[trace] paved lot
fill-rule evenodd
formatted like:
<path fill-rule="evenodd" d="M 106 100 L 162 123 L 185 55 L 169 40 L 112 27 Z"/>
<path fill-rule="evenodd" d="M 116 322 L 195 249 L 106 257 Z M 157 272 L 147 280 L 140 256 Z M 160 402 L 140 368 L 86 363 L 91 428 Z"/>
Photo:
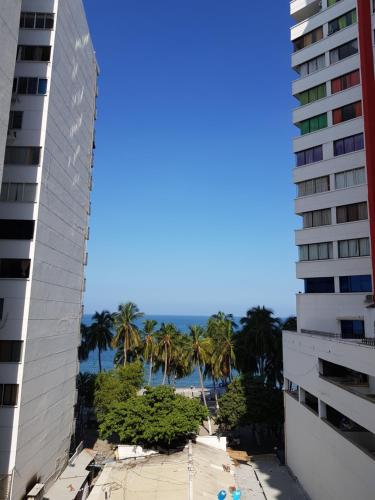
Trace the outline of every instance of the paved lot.
<path fill-rule="evenodd" d="M 235 468 L 235 476 L 238 486 L 242 492 L 241 500 L 308 500 L 308 498 L 304 493 L 298 483 L 294 480 L 285 466 L 280 466 L 278 460 L 271 456 L 262 456 L 258 457 L 253 457 L 248 464 L 241 464 Z"/>

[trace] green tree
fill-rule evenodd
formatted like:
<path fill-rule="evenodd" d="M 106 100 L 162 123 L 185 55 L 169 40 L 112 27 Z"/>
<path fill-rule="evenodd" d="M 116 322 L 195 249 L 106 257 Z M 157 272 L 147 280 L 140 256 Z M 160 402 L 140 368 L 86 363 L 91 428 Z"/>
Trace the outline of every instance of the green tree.
<path fill-rule="evenodd" d="M 118 307 L 118 312 L 113 315 L 116 334 L 113 340 L 112 344 L 114 347 L 123 346 L 123 362 L 124 366 L 127 364 L 129 351 L 140 347 L 141 343 L 139 329 L 135 322 L 145 314 L 140 311 L 136 304 L 129 302 L 124 304 L 120 304 Z"/>
<path fill-rule="evenodd" d="M 297 318 L 294 316 L 290 316 L 283 322 L 282 327 L 283 330 L 292 331 L 297 331 Z"/>
<path fill-rule="evenodd" d="M 143 337 L 143 354 L 145 359 L 149 364 L 149 376 L 148 385 L 151 385 L 153 365 L 154 358 L 156 351 L 155 334 L 154 330 L 157 324 L 157 320 L 144 320 Z"/>
<path fill-rule="evenodd" d="M 108 438 L 115 434 L 119 437 L 121 443 L 138 444 L 149 447 L 169 448 L 183 444 L 198 433 L 199 427 L 207 416 L 207 409 L 197 400 L 188 398 L 176 394 L 173 388 L 162 386 L 152 388 L 148 388 L 142 396 L 135 396 L 122 403 L 116 403 L 113 407 L 105 416 L 100 426 L 100 434 L 102 438 Z"/>
<path fill-rule="evenodd" d="M 241 372 L 259 376 L 269 384 L 274 386 L 278 383 L 282 382 L 282 338 L 280 325 L 280 321 L 273 316 L 273 311 L 264 307 L 258 306 L 248 310 L 246 316 L 240 319 L 242 329 L 238 335 L 236 345 L 236 354 L 238 367 Z"/>
<path fill-rule="evenodd" d="M 83 373 L 79 373 L 77 377 L 77 383 L 78 399 L 80 406 L 87 407 L 92 407 L 94 404 L 94 399 L 96 379 L 97 375 L 92 373 L 85 372 Z"/>
<path fill-rule="evenodd" d="M 207 337 L 205 330 L 201 326 L 194 325 L 189 327 L 189 331 L 190 343 L 189 347 L 191 350 L 191 363 L 193 368 L 197 368 L 200 381 L 202 398 L 205 406 L 208 409 L 204 387 L 202 370 L 202 366 L 210 362 L 212 354 L 212 344 L 211 339 Z M 209 434 L 212 435 L 211 420 L 209 416 L 208 420 Z"/>
<path fill-rule="evenodd" d="M 163 378 L 162 385 L 165 385 L 168 376 L 168 380 L 172 374 L 179 370 L 183 373 L 183 365 L 185 361 L 184 357 L 186 354 L 182 348 L 183 340 L 175 325 L 171 323 L 162 323 L 161 327 L 156 336 L 157 342 L 158 363 L 163 366 Z"/>
<path fill-rule="evenodd" d="M 90 328 L 82 322 L 80 326 L 81 342 L 78 349 L 78 355 L 79 361 L 84 361 L 88 359 L 91 350 L 92 350 L 90 346 L 89 339 Z"/>
<path fill-rule="evenodd" d="M 113 338 L 112 328 L 113 326 L 113 315 L 109 311 L 105 310 L 101 312 L 97 312 L 92 316 L 93 321 L 89 329 L 89 343 L 92 350 L 98 349 L 99 372 L 103 371 L 102 370 L 101 355 L 102 351 L 106 351 L 111 345 Z"/>
<path fill-rule="evenodd" d="M 102 421 L 106 414 L 110 411 L 114 404 L 127 401 L 131 397 L 136 395 L 137 391 L 143 386 L 144 373 L 143 366 L 140 361 L 136 361 L 125 366 L 120 366 L 108 372 L 102 372 L 97 375 L 96 382 L 94 403 L 98 422 Z"/>

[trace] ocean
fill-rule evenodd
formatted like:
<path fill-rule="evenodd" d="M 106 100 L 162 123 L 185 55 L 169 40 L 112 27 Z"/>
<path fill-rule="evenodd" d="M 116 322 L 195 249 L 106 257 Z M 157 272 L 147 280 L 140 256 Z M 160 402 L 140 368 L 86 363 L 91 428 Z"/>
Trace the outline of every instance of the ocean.
<path fill-rule="evenodd" d="M 179 331 L 184 333 L 188 332 L 189 325 L 205 326 L 209 317 L 207 316 L 188 316 L 166 315 L 152 315 L 154 316 L 145 315 L 138 323 L 139 327 L 143 327 L 143 321 L 150 319 L 158 320 L 158 327 L 163 323 L 174 323 Z M 98 355 L 97 351 L 92 351 L 89 356 L 88 360 L 81 362 L 80 371 L 83 372 L 97 373 L 99 370 L 98 359 Z M 176 380 L 176 387 L 200 387 L 198 371 L 196 369 L 192 374 L 184 378 Z M 102 352 L 102 368 L 107 371 L 113 368 L 113 362 L 115 353 L 113 349 Z M 159 371 L 153 375 L 151 385 L 155 386 L 161 384 L 163 376 L 162 370 Z M 89 326 L 92 320 L 91 315 L 84 315 L 83 319 L 83 323 Z M 148 381 L 149 372 L 149 368 L 145 363 L 145 381 Z M 206 379 L 204 383 L 206 387 L 211 387 L 212 383 L 210 379 Z M 238 318 L 234 320 L 238 323 Z"/>

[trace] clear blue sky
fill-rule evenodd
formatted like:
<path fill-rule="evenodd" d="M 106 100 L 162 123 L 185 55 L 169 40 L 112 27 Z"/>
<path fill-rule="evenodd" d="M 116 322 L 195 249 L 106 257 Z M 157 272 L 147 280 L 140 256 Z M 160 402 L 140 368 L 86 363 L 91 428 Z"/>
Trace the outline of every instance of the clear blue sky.
<path fill-rule="evenodd" d="M 301 287 L 295 278 L 294 230 L 299 222 L 293 214 L 294 187 L 291 178 L 293 165 L 291 111 L 294 103 L 290 93 L 291 82 L 288 1 L 256 2 L 249 0 L 110 0 L 86 0 L 87 15 L 100 67 L 97 131 L 87 285 L 85 312 L 117 307 L 119 302 L 133 300 L 148 314 L 212 314 L 220 309 L 240 316 L 252 305 L 267 305 L 282 317 L 295 312 L 295 292 Z"/>

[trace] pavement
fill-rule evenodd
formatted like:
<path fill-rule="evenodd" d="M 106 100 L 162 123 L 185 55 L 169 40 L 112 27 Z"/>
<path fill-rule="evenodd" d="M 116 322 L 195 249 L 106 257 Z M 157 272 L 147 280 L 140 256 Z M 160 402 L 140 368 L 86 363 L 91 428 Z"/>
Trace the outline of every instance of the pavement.
<path fill-rule="evenodd" d="M 308 500 L 308 498 L 297 481 L 291 475 L 287 467 L 280 465 L 276 457 L 272 455 L 262 455 L 251 457 L 247 463 L 241 462 L 235 469 L 235 479 L 238 487 L 242 493 L 241 500 Z"/>

